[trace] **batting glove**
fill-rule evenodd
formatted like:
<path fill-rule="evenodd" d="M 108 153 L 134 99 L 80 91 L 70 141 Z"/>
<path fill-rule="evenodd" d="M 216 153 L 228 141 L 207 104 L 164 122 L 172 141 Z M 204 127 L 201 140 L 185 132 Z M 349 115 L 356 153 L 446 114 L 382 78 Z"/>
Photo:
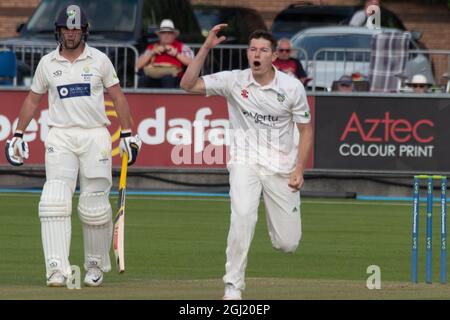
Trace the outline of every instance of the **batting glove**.
<path fill-rule="evenodd" d="M 11 165 L 16 166 L 22 166 L 24 159 L 28 159 L 29 155 L 29 151 L 28 144 L 23 139 L 23 132 L 17 130 L 11 140 L 7 140 L 6 144 L 5 151 L 6 158 Z"/>
<path fill-rule="evenodd" d="M 123 153 L 126 152 L 128 156 L 128 164 L 129 166 L 133 165 L 136 161 L 139 151 L 142 145 L 142 142 L 138 135 L 132 136 L 131 134 L 131 130 L 127 130 L 125 131 L 121 131 L 120 138 L 121 138 L 119 146 L 120 150 L 121 157 Z"/>

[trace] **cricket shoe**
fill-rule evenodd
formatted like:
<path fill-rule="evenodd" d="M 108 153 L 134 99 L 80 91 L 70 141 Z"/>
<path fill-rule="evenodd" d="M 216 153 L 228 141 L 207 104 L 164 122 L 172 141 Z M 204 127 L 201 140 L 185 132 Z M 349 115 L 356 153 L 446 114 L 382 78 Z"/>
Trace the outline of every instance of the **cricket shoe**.
<path fill-rule="evenodd" d="M 237 289 L 234 285 L 230 284 L 226 284 L 225 287 L 225 292 L 223 298 L 223 300 L 242 300 L 241 290 Z"/>
<path fill-rule="evenodd" d="M 67 278 L 59 271 L 54 271 L 47 280 L 47 283 L 46 283 L 48 287 L 65 287 L 66 285 Z"/>
<path fill-rule="evenodd" d="M 103 281 L 103 273 L 101 269 L 97 267 L 88 268 L 84 281 L 84 284 L 89 287 L 97 287 L 101 285 Z"/>

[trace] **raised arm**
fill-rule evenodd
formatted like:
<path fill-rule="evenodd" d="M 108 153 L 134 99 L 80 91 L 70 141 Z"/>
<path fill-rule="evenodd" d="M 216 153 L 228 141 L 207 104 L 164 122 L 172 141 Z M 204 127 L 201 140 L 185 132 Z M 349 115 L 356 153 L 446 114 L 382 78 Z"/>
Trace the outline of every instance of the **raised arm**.
<path fill-rule="evenodd" d="M 194 58 L 189 64 L 186 71 L 183 76 L 181 80 L 180 87 L 185 90 L 192 93 L 196 93 L 205 94 L 206 90 L 205 85 L 203 79 L 199 77 L 202 67 L 210 50 L 212 49 L 225 40 L 227 38 L 224 36 L 218 37 L 217 35 L 219 31 L 228 25 L 226 24 L 220 24 L 213 27 L 210 31 L 204 43 L 197 54 Z"/>

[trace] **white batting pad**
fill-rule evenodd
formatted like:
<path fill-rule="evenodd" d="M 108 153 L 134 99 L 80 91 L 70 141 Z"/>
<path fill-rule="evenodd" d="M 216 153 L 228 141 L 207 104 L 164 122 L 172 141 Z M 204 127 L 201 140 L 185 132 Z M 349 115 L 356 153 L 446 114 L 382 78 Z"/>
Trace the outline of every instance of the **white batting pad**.
<path fill-rule="evenodd" d="M 111 266 L 109 254 L 112 240 L 112 213 L 110 204 L 108 194 L 104 192 L 97 192 L 95 193 L 82 193 L 79 200 L 78 209 L 79 217 L 83 224 L 83 228 L 85 255 L 85 269 L 94 266 L 99 267 L 102 271 L 106 272 L 111 270 Z"/>
<path fill-rule="evenodd" d="M 84 192 L 80 196 L 78 207 L 78 211 L 80 219 L 84 224 L 95 226 L 101 226 L 106 224 L 111 221 L 112 214 L 108 194 L 105 192 L 97 192 L 91 193 Z"/>
<path fill-rule="evenodd" d="M 39 205 L 39 214 L 41 225 L 42 240 L 46 265 L 47 278 L 56 270 L 61 271 L 66 277 L 71 273 L 69 260 L 71 233 L 71 215 L 72 201 L 71 203 L 72 193 L 69 187 L 63 181 L 55 180 L 45 182 Z"/>

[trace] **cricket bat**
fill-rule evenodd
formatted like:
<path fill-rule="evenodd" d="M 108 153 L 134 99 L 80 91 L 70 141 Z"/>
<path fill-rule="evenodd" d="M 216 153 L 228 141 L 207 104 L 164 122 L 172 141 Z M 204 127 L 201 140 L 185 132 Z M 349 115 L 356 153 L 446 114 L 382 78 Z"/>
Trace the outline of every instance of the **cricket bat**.
<path fill-rule="evenodd" d="M 125 208 L 126 186 L 126 181 L 128 161 L 128 155 L 124 152 L 122 156 L 121 172 L 120 173 L 119 188 L 118 207 L 116 216 L 114 221 L 113 244 L 114 251 L 116 263 L 119 273 L 123 273 L 125 271 L 124 248 L 124 230 Z"/>

